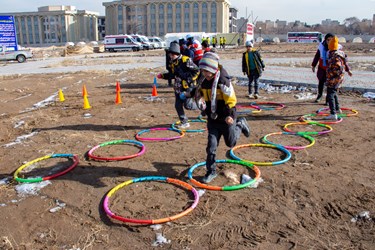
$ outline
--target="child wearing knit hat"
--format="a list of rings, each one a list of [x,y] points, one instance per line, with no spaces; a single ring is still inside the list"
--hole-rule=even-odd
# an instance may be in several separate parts
[[[224,137],[225,144],[229,147],[234,147],[242,132],[246,137],[250,137],[250,129],[245,118],[241,118],[237,120],[236,105],[237,99],[227,71],[219,63],[219,57],[216,53],[208,52],[203,55],[203,56],[199,63],[199,67],[201,71],[201,75],[198,82],[201,83],[195,94],[196,100],[198,100],[202,103],[201,99],[204,99],[205,105],[198,105],[207,115],[208,142],[206,149],[207,154],[206,161],[206,167],[207,171],[202,181],[205,183],[209,183],[217,176],[216,169],[216,155],[217,147],[222,136]]]
[[[345,53],[341,50],[339,50],[338,38],[335,36],[329,41],[328,46],[329,51],[328,54],[328,61],[326,77],[327,93],[327,100],[329,105],[330,111],[330,115],[325,118],[333,121],[338,119],[337,113],[341,113],[337,92],[344,79],[344,70],[348,69],[347,70],[349,76],[353,76],[351,72],[346,64],[346,57]]]
[[[180,121],[180,124],[176,126],[180,129],[185,130],[190,127],[189,120],[185,113],[184,108],[189,110],[196,109],[195,102],[191,100],[191,93],[196,86],[196,81],[199,75],[199,69],[197,65],[193,63],[192,59],[187,56],[181,54],[180,47],[178,43],[171,43],[170,47],[167,51],[170,58],[169,64],[170,72],[166,73],[159,73],[156,78],[163,79],[175,79],[174,85],[175,103],[175,108]]]

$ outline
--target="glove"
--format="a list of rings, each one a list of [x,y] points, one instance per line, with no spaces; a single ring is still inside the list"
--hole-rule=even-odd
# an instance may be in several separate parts
[[[164,78],[163,77],[163,76],[160,72],[158,75],[157,73],[157,78],[160,79]]]
[[[186,100],[187,97],[186,96],[184,92],[181,92],[179,96],[181,100]]]

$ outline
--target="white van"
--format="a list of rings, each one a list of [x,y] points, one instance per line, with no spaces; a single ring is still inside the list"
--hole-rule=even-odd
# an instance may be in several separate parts
[[[146,36],[140,35],[131,35],[136,42],[139,42],[142,46],[144,50],[154,49],[153,48],[153,47]]]
[[[148,38],[151,44],[153,44],[155,49],[158,48],[166,48],[166,44],[161,38],[157,37],[150,37]]]
[[[104,37],[104,43],[105,51],[114,52],[123,50],[130,51],[138,51],[142,49],[142,45],[134,40],[131,36],[127,35],[109,35]]]

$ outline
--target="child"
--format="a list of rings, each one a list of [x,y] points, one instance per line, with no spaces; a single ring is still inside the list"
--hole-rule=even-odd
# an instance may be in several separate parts
[[[246,46],[247,50],[243,53],[242,62],[242,70],[243,74],[248,76],[249,81],[248,90],[248,97],[257,99],[259,96],[258,90],[258,86],[259,78],[264,70],[265,66],[263,61],[259,52],[253,48],[253,45],[251,41],[246,41]],[[252,93],[252,83],[254,80],[254,96]]]
[[[320,43],[319,44],[318,48],[314,57],[311,65],[312,67],[312,72],[315,72],[315,69],[318,64],[317,77],[319,82],[318,85],[318,93],[317,97],[315,101],[317,104],[321,99],[323,94],[324,86],[326,79],[327,59],[328,45],[330,41],[334,36],[332,33],[327,33],[324,38],[324,41]],[[328,98],[326,98],[326,103],[328,102]]]
[[[202,82],[196,92],[196,100],[200,100],[198,106],[207,113],[208,143],[206,149],[207,154],[206,163],[207,172],[203,179],[203,183],[209,183],[217,176],[215,163],[216,157],[216,152],[221,136],[223,136],[225,142],[228,147],[234,147],[242,132],[246,137],[250,137],[250,129],[245,118],[241,118],[236,122],[236,96],[227,71],[219,64],[219,58],[217,54],[211,52],[207,52],[203,56],[198,67],[201,69],[202,78]]]
[[[185,129],[189,127],[188,118],[185,114],[184,109],[184,104],[187,109],[187,97],[190,97],[190,93],[196,86],[196,81],[198,77],[199,73],[199,68],[193,62],[189,57],[181,55],[180,48],[179,44],[175,43],[171,43],[168,53],[171,59],[170,66],[171,72],[165,73],[160,73],[156,76],[160,79],[165,79],[174,78],[175,80],[174,86],[175,98],[175,108],[180,119],[180,123],[177,127],[181,129]]]
[[[330,115],[326,117],[326,119],[333,120],[337,120],[337,114],[335,113],[340,113],[340,108],[338,100],[337,92],[344,79],[344,69],[348,72],[349,76],[353,76],[349,68],[346,63],[346,57],[345,53],[341,50],[339,50],[338,38],[335,35],[329,42],[328,47],[329,51],[328,56],[327,73],[326,77],[327,93],[327,100],[329,105],[330,111]]]

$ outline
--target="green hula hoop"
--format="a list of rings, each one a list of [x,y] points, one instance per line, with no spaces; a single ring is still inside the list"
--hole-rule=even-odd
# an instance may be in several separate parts
[[[193,178],[193,172],[196,168],[207,165],[206,164],[206,162],[201,162],[194,165],[188,170],[188,177],[191,182],[196,186],[204,189],[218,191],[232,191],[242,189],[256,182],[260,177],[260,172],[259,168],[251,163],[242,161],[226,159],[222,160],[217,160],[214,162],[219,163],[231,163],[245,166],[251,169],[255,172],[255,178],[250,180],[247,182],[242,184],[229,186],[222,186],[224,187],[207,185],[206,184],[199,182]]]
[[[15,171],[14,175],[14,179],[19,182],[26,183],[30,183],[41,182],[43,181],[52,179],[65,174],[73,169],[78,165],[79,161],[78,157],[77,155],[69,154],[53,154],[51,155],[46,155],[46,156],[35,159],[21,166]],[[32,178],[22,178],[18,177],[18,175],[22,170],[35,163],[44,160],[48,159],[51,158],[68,158],[73,160],[73,164],[66,169],[62,171],[49,176]]]
[[[233,159],[246,162],[251,163],[258,166],[271,166],[278,165],[282,164],[286,162],[291,159],[291,154],[289,150],[288,150],[282,146],[270,144],[246,144],[242,145],[239,145],[235,147],[233,147],[230,151],[230,155]],[[242,159],[234,154],[234,151],[237,149],[244,148],[247,147],[265,147],[277,149],[285,154],[285,158],[279,161],[271,162],[259,162]]]

